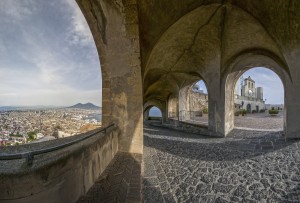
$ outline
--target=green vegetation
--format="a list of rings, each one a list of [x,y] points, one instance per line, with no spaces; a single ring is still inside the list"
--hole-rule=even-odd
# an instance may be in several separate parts
[[[239,116],[240,115],[240,111],[235,111],[235,116]]]
[[[257,111],[256,110],[252,110],[252,113],[257,113]]]
[[[258,112],[262,113],[265,113],[265,109],[262,109]]]
[[[280,112],[278,110],[272,109],[273,110],[269,110],[269,114],[272,115],[276,115]]]
[[[30,142],[36,139],[37,135],[36,137],[37,133],[33,131],[27,133],[28,137],[28,142]]]
[[[208,114],[208,108],[204,108],[203,110],[203,114]]]
[[[240,111],[240,115],[241,113],[243,117],[246,113],[247,115],[247,111],[245,109],[241,109]]]
[[[54,129],[57,130],[62,130],[62,127],[60,125],[56,125]]]

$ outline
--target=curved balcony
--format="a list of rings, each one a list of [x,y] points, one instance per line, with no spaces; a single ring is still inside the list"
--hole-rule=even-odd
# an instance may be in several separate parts
[[[102,128],[83,134],[76,136],[54,140],[41,143],[28,144],[15,147],[1,147],[0,160],[0,203],[15,202],[28,202],[32,203],[37,202],[51,202],[55,203],[62,202],[75,202],[88,191],[105,169],[114,157],[118,150],[118,128],[114,125],[110,125],[106,128]]]

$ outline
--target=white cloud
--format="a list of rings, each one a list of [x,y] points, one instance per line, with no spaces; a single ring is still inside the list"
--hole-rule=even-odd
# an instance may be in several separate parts
[[[5,39],[6,41],[0,41],[0,55],[3,51],[8,57],[2,55],[0,62],[0,106],[7,105],[71,105],[78,102],[92,102],[101,106],[101,81],[100,77],[101,73],[93,39],[86,22],[79,8],[74,0],[40,1],[41,3],[36,5],[38,9],[36,12],[29,5],[38,2],[38,1],[20,0],[0,0],[0,25],[3,24],[0,35],[0,39]],[[58,15],[55,19],[49,18],[54,13]],[[57,10],[49,9],[50,4],[57,8]],[[22,21],[24,17],[28,18],[25,23]],[[14,21],[13,24],[4,23]]]
[[[88,25],[79,7],[74,0],[66,0],[67,5],[69,6],[72,14],[71,19],[71,25],[69,28],[69,34],[68,38],[69,38],[71,43],[77,45],[77,44],[85,46],[89,44],[93,43],[93,38]]]
[[[31,0],[21,0],[23,1],[17,0],[1,0],[0,3],[0,13],[1,13],[7,16],[5,17],[9,17],[9,19],[13,21],[17,21],[21,20],[30,15],[31,15],[33,10],[36,9],[34,2]]]

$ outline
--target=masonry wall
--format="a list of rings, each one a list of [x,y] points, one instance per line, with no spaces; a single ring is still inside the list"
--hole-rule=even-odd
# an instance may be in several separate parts
[[[208,96],[207,94],[197,93],[199,92],[190,91],[189,98],[189,111],[203,111],[205,108],[208,109]]]
[[[100,133],[79,143],[63,149],[41,155],[35,156],[34,161],[32,166],[28,166],[24,159],[20,160],[6,161],[0,161],[0,203],[58,203],[73,203],[77,201],[79,197],[87,192],[114,157],[118,150],[118,133],[116,128],[105,133]],[[53,140],[52,145],[60,144],[65,139],[77,139],[78,135],[70,138],[65,138],[58,140]],[[25,146],[31,149],[39,148],[44,146],[40,144],[32,144]],[[24,147],[20,149],[16,148],[13,150],[20,152]]]

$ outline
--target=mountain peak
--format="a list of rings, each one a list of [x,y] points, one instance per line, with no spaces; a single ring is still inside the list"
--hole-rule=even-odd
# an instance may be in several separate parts
[[[68,107],[68,108],[72,108],[85,109],[101,109],[101,107],[95,105],[89,102],[85,104],[79,103],[78,103],[72,106]]]

